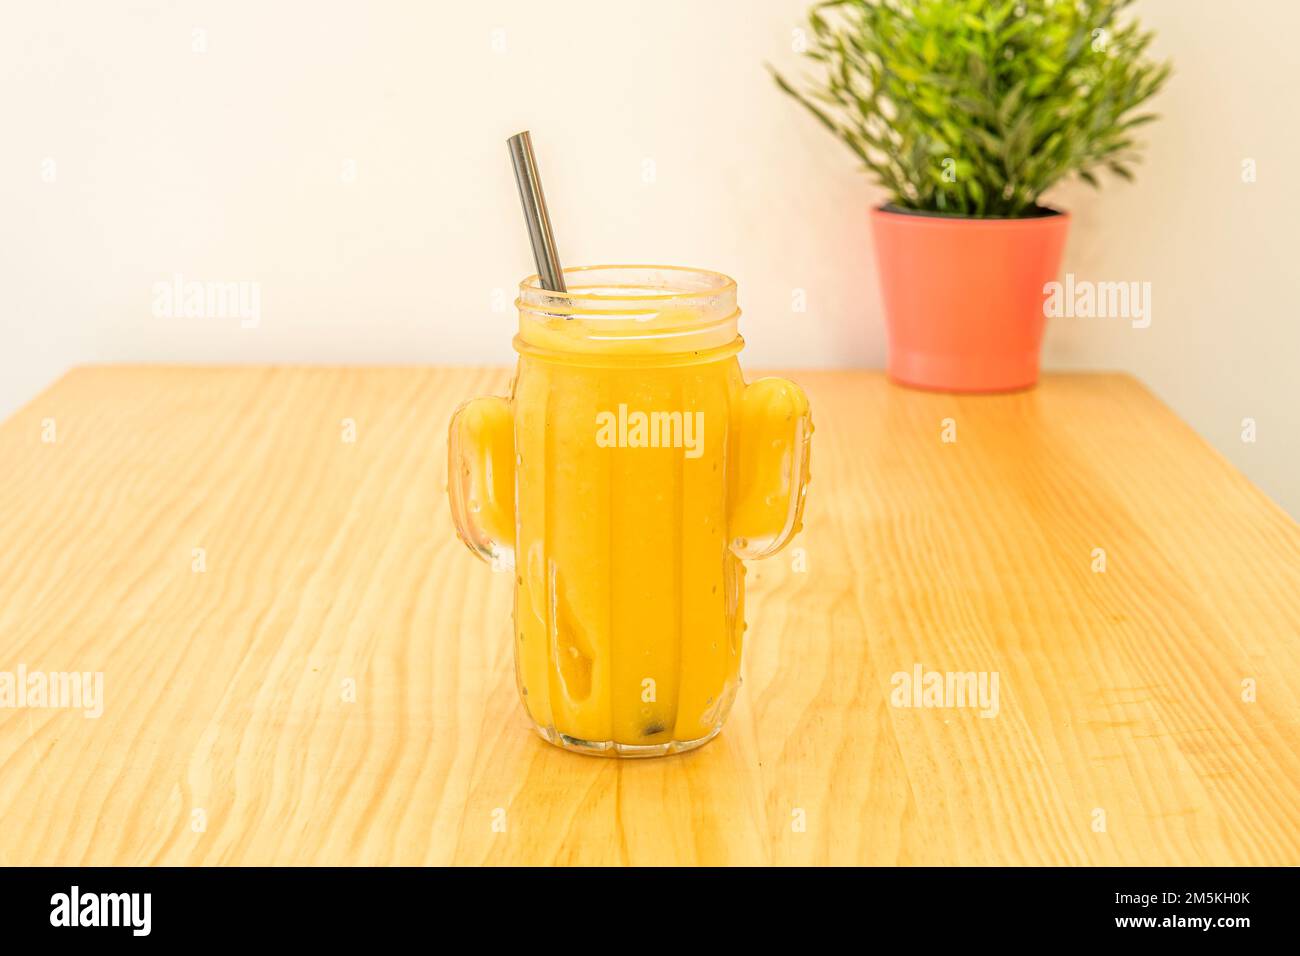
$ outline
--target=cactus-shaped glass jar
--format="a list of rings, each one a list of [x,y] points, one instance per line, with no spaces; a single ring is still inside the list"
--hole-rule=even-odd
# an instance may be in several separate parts
[[[724,275],[699,270],[648,266],[601,266],[565,270],[568,293],[546,291],[533,276],[520,286],[517,370],[509,398],[477,398],[461,406],[452,418],[449,440],[449,496],[457,534],[480,557],[512,572],[515,593],[513,640],[519,693],[532,722],[546,740],[569,749],[614,756],[656,756],[698,747],[718,733],[738,692],[743,631],[743,560],[768,556],[784,546],[800,528],[812,427],[806,396],[796,384],[772,377],[745,384],[736,356],[741,348],[735,283]]]

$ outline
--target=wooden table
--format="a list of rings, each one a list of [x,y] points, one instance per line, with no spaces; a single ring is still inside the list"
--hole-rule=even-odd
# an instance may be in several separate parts
[[[92,367],[75,370],[0,427],[0,670],[103,672],[102,716],[64,709],[0,708],[0,864],[664,863],[1009,864],[1300,864],[1300,529],[1133,379],[1117,375],[1051,375],[1034,391],[999,397],[957,397],[898,389],[873,372],[795,373],[810,393],[817,429],[805,528],[796,548],[750,566],[745,686],[723,735],[698,752],[656,761],[608,761],[559,751],[531,734],[517,699],[512,669],[509,586],[454,539],[445,498],[445,427],[457,402],[507,387],[502,370]],[[892,705],[897,672],[998,672],[999,712]]]

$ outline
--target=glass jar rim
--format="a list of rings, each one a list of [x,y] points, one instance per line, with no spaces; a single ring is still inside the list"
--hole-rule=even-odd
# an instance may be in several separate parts
[[[667,362],[674,355],[701,356],[723,348],[739,348],[736,282],[718,272],[673,266],[599,265],[565,269],[567,293],[542,289],[537,275],[522,282],[518,299],[519,331],[514,343],[520,354],[581,354],[600,357],[600,361]]]
[[[580,311],[604,312],[634,310],[642,303],[652,303],[657,306],[715,301],[720,297],[735,294],[736,282],[731,277],[715,271],[691,267],[645,264],[604,264],[569,267],[563,269],[569,291],[561,292],[543,289],[538,274],[529,275],[519,285],[520,295],[517,304],[522,310],[540,307],[544,310],[557,307]],[[682,280],[681,288],[665,287],[662,291],[654,288],[650,280],[635,285],[635,290],[625,294],[583,291],[588,288],[608,288],[597,281],[582,285],[580,281],[596,279],[601,274],[619,274],[627,275],[641,273],[651,276],[657,273],[666,273]]]

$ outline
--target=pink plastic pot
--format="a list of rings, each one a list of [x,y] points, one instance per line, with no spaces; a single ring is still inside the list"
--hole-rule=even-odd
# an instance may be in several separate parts
[[[1040,349],[1044,327],[1044,286],[1058,276],[1070,215],[1058,211],[1023,219],[976,219],[913,213],[883,207],[872,210],[873,232],[889,340],[888,375],[898,383],[929,389],[964,392],[1006,391],[1033,385],[1038,379]]]

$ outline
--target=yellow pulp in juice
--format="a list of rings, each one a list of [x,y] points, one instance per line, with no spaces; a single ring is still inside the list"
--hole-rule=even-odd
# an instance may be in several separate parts
[[[515,471],[515,652],[520,693],[535,724],[578,742],[649,746],[706,738],[724,721],[738,687],[743,623],[743,565],[729,547],[727,504],[738,467],[736,424],[744,387],[734,347],[684,354],[670,337],[616,342],[617,365],[565,350],[581,322],[551,319],[522,336],[520,364],[513,388]],[[697,457],[682,447],[603,447],[597,442],[599,415],[617,415],[621,405],[629,412],[703,414]]]

